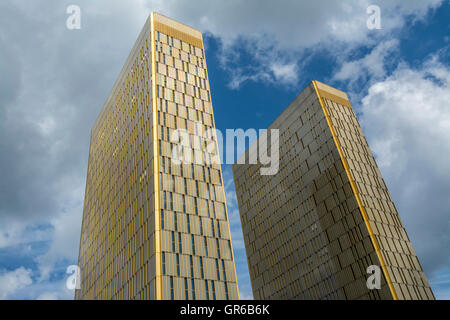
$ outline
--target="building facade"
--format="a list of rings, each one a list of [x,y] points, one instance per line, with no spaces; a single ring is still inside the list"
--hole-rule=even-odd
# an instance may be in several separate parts
[[[141,32],[92,130],[79,253],[80,287],[74,294],[77,299],[239,299],[237,281],[220,163],[210,161],[211,152],[205,152],[205,145],[213,143],[217,151],[217,140],[214,135],[206,136],[201,132],[214,132],[215,126],[202,37],[201,32],[157,13],[152,13]],[[178,130],[187,133],[188,139],[182,143],[181,153],[198,161],[173,162],[174,148],[181,146],[176,139]]]
[[[233,171],[254,299],[435,299],[433,294],[359,124],[356,116],[345,93],[314,80],[282,113],[268,129],[279,129],[279,171],[273,175],[260,175],[260,164],[234,164]],[[256,152],[254,148],[249,148],[243,157],[250,157],[249,152]],[[377,274],[380,286],[377,285]]]

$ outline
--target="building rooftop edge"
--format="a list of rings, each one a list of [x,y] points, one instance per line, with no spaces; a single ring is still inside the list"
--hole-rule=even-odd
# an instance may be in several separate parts
[[[153,16],[157,22],[166,23],[167,25],[167,23],[171,24],[172,27],[174,27],[178,29],[187,29],[187,31],[191,31],[191,33],[197,35],[195,36],[202,40],[202,32],[198,29],[178,21],[172,18],[165,16],[165,15],[155,11],[150,12],[150,16]]]
[[[307,88],[311,86],[315,83],[320,91],[324,91],[341,98],[349,101],[347,94],[345,92],[330,86],[317,80],[312,80],[300,92],[281,112],[270,124],[267,128],[268,130],[283,114],[299,97]],[[254,149],[254,145],[259,142],[259,136],[244,152],[238,159],[236,163],[232,164],[232,167],[239,166],[238,162],[241,160],[244,160],[252,146]]]

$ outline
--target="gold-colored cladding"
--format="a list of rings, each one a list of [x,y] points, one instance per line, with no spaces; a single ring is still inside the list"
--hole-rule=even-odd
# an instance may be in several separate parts
[[[155,271],[155,289],[156,300],[162,300],[162,274],[161,239],[161,224],[159,212],[160,210],[159,177],[159,166],[158,133],[158,129],[157,116],[158,112],[157,108],[156,85],[156,63],[155,40],[155,24],[154,13],[151,13],[151,40],[152,62],[152,77],[151,81],[152,85],[152,102],[153,124],[153,164],[154,186],[154,204],[155,226],[155,264],[156,262]]]
[[[394,300],[399,300],[387,269],[386,264],[380,250],[379,246],[372,229],[366,212],[360,197],[355,183],[353,179],[346,159],[344,155],[339,141],[324,103],[322,99],[327,98],[336,102],[337,103],[342,104],[351,108],[350,101],[340,94],[335,90],[337,94],[317,88],[320,84],[313,80],[313,85],[317,95],[333,138],[350,183],[352,189],[356,199],[369,234],[370,238],[375,250],[388,285]]]
[[[328,99],[345,106],[352,108],[352,107],[348,98],[344,97],[341,95],[334,94],[331,92],[324,90],[319,89],[321,88],[317,88],[317,92],[320,97]]]
[[[161,22],[156,21],[155,20],[154,25],[155,30],[163,33],[167,35],[183,41],[197,47],[202,48],[203,48],[203,43],[202,39],[200,39],[171,27]]]
[[[156,74],[156,53],[155,46],[156,40],[155,33],[160,32],[190,44],[201,49],[204,49],[201,32],[157,13],[152,13],[151,24],[152,60],[152,94],[154,103],[153,106],[153,122],[154,160],[155,203],[155,235],[156,257],[156,300],[163,299],[162,287],[162,274],[161,225],[159,211],[161,210],[160,205],[159,178],[159,158],[158,129],[157,112],[158,112],[156,95],[157,91]],[[222,174],[220,174],[227,221],[233,267],[235,264],[234,253],[232,248],[231,235],[227,209],[226,208],[226,199]],[[214,113],[212,109],[211,92],[208,89],[209,97],[211,104],[211,112],[213,124],[215,129]],[[236,284],[237,296],[239,300],[239,293],[237,279],[236,269],[234,266],[234,271]],[[207,72],[208,74],[206,63],[205,64],[206,78],[208,79]],[[218,149],[218,143],[216,139],[216,146]]]

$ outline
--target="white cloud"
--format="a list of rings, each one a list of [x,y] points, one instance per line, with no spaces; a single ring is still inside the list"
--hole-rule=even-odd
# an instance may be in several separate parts
[[[369,31],[366,27],[366,8],[371,1],[338,2],[333,0],[308,2],[304,1],[208,1],[204,0],[184,1],[167,0],[130,2],[103,0],[93,2],[79,0],[82,13],[82,29],[76,32],[65,29],[65,6],[52,4],[44,1],[1,3],[0,36],[0,73],[5,76],[0,77],[0,148],[2,152],[0,171],[0,248],[10,248],[16,245],[51,240],[49,250],[38,258],[41,281],[28,286],[26,297],[69,297],[62,284],[49,281],[56,265],[67,260],[76,261],[86,170],[90,128],[111,88],[130,49],[149,12],[155,10],[212,34],[223,43],[223,65],[231,74],[231,86],[238,88],[246,81],[254,81],[285,84],[298,82],[302,63],[309,58],[302,55],[305,48],[325,47],[332,51],[344,47],[349,49],[359,45],[373,45],[381,38],[404,25],[404,16],[411,14],[421,20],[429,8],[437,7],[441,0],[381,1],[383,31]],[[238,211],[230,210],[234,248],[240,253],[244,252]],[[251,57],[245,68],[234,63],[233,59],[239,56],[241,49]],[[234,190],[227,189],[228,203],[235,207]],[[386,162],[406,159],[400,151],[396,156],[383,158]],[[52,226],[53,232],[34,227],[40,224]],[[23,286],[28,282],[26,276],[21,278]],[[390,145],[395,149],[397,141],[393,139]]]
[[[253,300],[253,295],[251,294],[249,294],[245,292],[240,291],[239,294],[240,301],[241,300]]]
[[[282,83],[297,83],[298,79],[298,74],[297,65],[294,63],[287,64],[283,64],[275,63],[270,66],[270,68],[274,75],[276,80]]]
[[[370,79],[370,81],[374,81],[382,79],[386,74],[386,60],[398,47],[398,40],[392,39],[380,43],[373,48],[367,55],[357,60],[345,61],[340,65],[340,69],[333,75],[333,80],[344,81],[348,80],[350,86],[356,81],[362,79]],[[348,55],[342,55],[346,57]]]
[[[436,55],[420,67],[414,69],[402,63],[387,79],[373,84],[369,89],[367,96],[362,101],[362,109],[361,124],[383,174],[417,254],[429,276],[450,263],[450,257],[446,249],[450,247],[450,200],[447,193],[450,188],[450,172],[448,168],[450,161],[450,110],[448,106],[450,99],[450,68],[440,63]]]
[[[46,292],[41,294],[35,299],[38,300],[58,300],[58,298],[59,296],[57,292]]]
[[[450,300],[450,270],[448,269],[447,269],[442,272],[436,274],[436,275],[429,279],[430,284],[433,289],[435,295],[438,299],[445,300]]]
[[[74,291],[67,289],[66,284],[67,277],[63,277],[62,279],[57,279],[50,281],[35,281],[31,284],[25,286],[20,289],[13,295],[21,299],[32,300],[72,300],[74,297]]]
[[[21,267],[13,271],[0,271],[0,299],[7,299],[19,290],[23,288],[32,284],[31,274],[31,270]]]
[[[239,37],[262,37],[264,42],[276,42],[284,48],[310,47],[325,41],[338,41],[354,43],[367,41],[368,34],[373,32],[366,27],[367,16],[366,8],[374,2],[367,0],[340,1],[326,0],[309,2],[292,0],[276,1],[248,0],[244,2],[238,0],[222,1],[194,0],[189,2],[172,0],[150,0],[145,2],[148,10],[155,10],[205,31],[208,31],[219,37],[227,44],[231,43]],[[412,15],[421,20],[429,8],[434,8],[441,4],[443,0],[413,0],[407,1],[395,0],[377,1],[381,9],[383,33],[403,26],[405,15]]]
[[[56,265],[65,261],[71,264],[76,263],[77,259],[77,254],[79,247],[79,242],[81,231],[82,204],[77,205],[69,212],[61,215],[51,221],[51,223],[54,229],[50,247],[46,253],[36,258],[40,275],[38,280],[41,281],[48,280]]]
[[[337,1],[333,0],[311,1],[299,1],[295,0],[273,1],[248,0],[244,2],[236,0],[224,1],[194,0],[189,2],[173,0],[149,0],[144,2],[149,10],[155,10],[209,33],[220,39],[223,44],[222,56],[223,66],[230,74],[230,88],[238,89],[245,81],[266,82],[275,85],[279,79],[282,86],[288,83],[295,87],[298,80],[298,71],[291,68],[309,57],[303,50],[307,49],[325,49],[332,53],[337,51],[350,50],[362,45],[374,46],[377,42],[399,30],[405,25],[406,17],[412,17],[416,20],[423,19],[429,10],[437,7],[444,1],[440,0],[412,0],[408,1],[396,0],[376,1],[381,10],[381,30],[369,30],[366,23],[369,16],[366,11],[367,7],[374,4],[369,0]],[[241,50],[250,55],[251,65],[238,67],[235,62],[239,61]],[[371,69],[376,72],[375,65]],[[281,70],[278,66],[285,66]]]
[[[9,219],[4,222],[0,227],[0,249],[22,245],[26,245],[34,242],[49,241],[51,238],[49,234],[47,226],[37,226],[32,224],[30,225]]]

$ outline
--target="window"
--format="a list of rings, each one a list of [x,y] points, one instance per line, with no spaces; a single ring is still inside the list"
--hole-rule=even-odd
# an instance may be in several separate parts
[[[163,195],[164,210],[165,209],[167,209],[166,202],[166,193],[164,190]]]
[[[191,288],[192,298],[193,300],[197,299],[195,297],[195,283],[194,279],[191,279]]]
[[[205,280],[205,286],[206,296],[206,300],[209,300],[209,293],[208,282],[209,281]]]
[[[173,252],[177,251],[175,249],[175,240],[174,231],[172,231],[172,252]]]
[[[198,181],[196,181],[196,194],[198,198],[199,196],[199,188]]]
[[[216,259],[216,270],[217,280],[220,280],[220,276],[219,267],[218,259]]]
[[[164,276],[166,274],[166,270],[165,257],[165,252],[162,252],[162,271]]]
[[[221,257],[220,250],[219,240],[220,239],[216,238],[216,243],[218,255],[219,259]]]
[[[201,278],[204,278],[204,274],[203,263],[203,259],[202,257],[198,257],[200,258],[200,264]]]
[[[229,300],[228,286],[226,281],[224,284],[225,290],[226,300]]]
[[[213,280],[211,281],[213,296],[213,300],[216,300],[215,288],[215,284]]]
[[[225,282],[227,279],[225,269],[225,265],[224,260],[221,260],[222,262],[223,279]]]
[[[223,238],[221,236],[221,232],[220,225],[219,221],[217,221],[217,225],[218,237],[221,238]]]
[[[174,289],[173,282],[173,278],[171,275],[170,280],[170,288],[171,300],[174,300]]]

